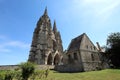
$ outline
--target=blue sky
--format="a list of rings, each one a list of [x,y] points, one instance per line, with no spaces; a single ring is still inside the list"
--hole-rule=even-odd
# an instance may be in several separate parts
[[[86,33],[93,42],[94,43],[99,42],[101,46],[105,45],[106,43],[107,36],[112,32],[120,32],[120,0],[0,0],[0,65],[18,64],[22,62],[25,62],[28,58],[31,43],[34,29],[38,20],[43,13],[46,6],[47,6],[49,16],[51,19],[52,25],[54,20],[56,20],[58,30],[60,31],[63,43],[64,50],[65,48],[66,50],[71,40],[72,39],[78,36],[83,33]]]

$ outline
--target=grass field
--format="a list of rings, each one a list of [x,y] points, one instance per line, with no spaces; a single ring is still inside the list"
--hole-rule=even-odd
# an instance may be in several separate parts
[[[45,74],[44,75],[42,70],[42,72],[38,70],[37,73],[36,75],[36,73],[30,76],[29,79],[30,80],[120,80],[120,69],[105,69],[107,70],[95,71],[86,72],[72,73],[61,73],[51,70],[50,70],[48,75],[46,79]],[[13,71],[8,72],[10,71],[5,72],[7,71],[0,71],[1,76],[0,74],[0,80],[4,80],[5,80],[5,74],[8,74],[9,72],[9,76],[10,75],[14,74],[13,80],[19,80],[17,79],[22,77],[20,77],[21,73],[22,72],[17,71],[19,72]],[[33,77],[36,79],[31,78]],[[7,78],[6,80],[9,80]],[[41,75],[42,73],[42,77]],[[4,76],[4,79],[3,78]]]
[[[50,71],[49,75],[48,76],[47,80],[120,80],[120,70],[116,69],[105,69],[107,70],[95,71],[88,72],[74,73],[61,73],[54,71]]]

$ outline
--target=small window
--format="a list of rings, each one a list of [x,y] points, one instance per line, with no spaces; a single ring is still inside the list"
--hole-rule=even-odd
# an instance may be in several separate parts
[[[91,56],[92,61],[94,61],[94,55],[92,53]]]
[[[71,60],[71,55],[68,55],[68,59]]]
[[[91,49],[92,51],[92,47],[91,45]]]
[[[88,49],[88,45],[86,45],[86,49]]]
[[[78,58],[77,53],[74,53],[74,59],[77,60],[78,60]]]
[[[94,50],[96,50],[95,46],[94,45]]]

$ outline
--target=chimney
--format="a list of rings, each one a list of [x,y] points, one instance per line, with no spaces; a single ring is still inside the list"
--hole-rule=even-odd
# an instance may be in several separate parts
[[[100,46],[99,43],[100,42],[96,42],[98,49],[100,52],[102,51]]]

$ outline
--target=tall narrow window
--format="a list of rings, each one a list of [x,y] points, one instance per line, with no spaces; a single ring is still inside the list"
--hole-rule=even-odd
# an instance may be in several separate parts
[[[92,61],[94,61],[94,55],[92,53],[91,56]]]
[[[68,56],[68,62],[71,63],[72,61],[70,53]]]
[[[86,49],[88,49],[88,45],[86,45]]]
[[[71,59],[71,55],[69,53],[68,57],[69,61]]]
[[[92,51],[92,47],[91,45],[91,49]]]
[[[74,53],[74,59],[77,60],[78,60],[78,58],[77,53]]]
[[[94,45],[94,50],[96,50],[95,46]]]

